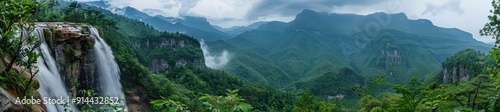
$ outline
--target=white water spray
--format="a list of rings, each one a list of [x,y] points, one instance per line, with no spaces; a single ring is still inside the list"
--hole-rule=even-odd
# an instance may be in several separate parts
[[[38,51],[42,53],[42,55],[37,60],[37,64],[36,64],[39,70],[39,73],[34,77],[39,81],[40,87],[38,91],[42,97],[42,99],[45,98],[57,99],[64,98],[68,104],[67,106],[56,104],[47,104],[45,105],[47,109],[48,112],[54,112],[59,111],[57,112],[65,111],[65,109],[69,110],[70,111],[78,111],[73,104],[68,101],[70,101],[69,94],[66,89],[65,84],[62,79],[58,69],[57,66],[56,62],[54,58],[51,54],[47,45],[45,41],[44,40],[40,46],[40,50]],[[43,40],[44,38],[43,29],[39,28],[38,28],[34,31],[35,36]]]
[[[95,39],[94,52],[94,53],[96,57],[97,66],[99,77],[100,85],[100,89],[99,93],[103,96],[117,97],[121,100],[120,102],[120,106],[126,106],[125,97],[125,96],[122,90],[122,86],[120,82],[120,76],[118,64],[116,62],[111,49],[99,35],[98,30],[95,28],[91,27],[90,30],[91,35],[93,35]]]
[[[211,68],[218,69],[222,68],[230,61],[231,57],[227,50],[223,50],[223,52],[219,55],[215,55],[209,52],[207,45],[206,46],[203,40],[200,41],[201,49],[202,49],[205,60],[205,64],[206,66]]]

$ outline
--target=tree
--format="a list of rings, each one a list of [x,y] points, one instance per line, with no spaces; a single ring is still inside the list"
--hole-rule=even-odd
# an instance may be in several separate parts
[[[493,10],[490,10],[490,13],[492,13],[492,15],[489,15],[488,18],[490,21],[487,23],[485,25],[480,31],[481,36],[492,36],[493,39],[495,39],[495,45],[490,51],[490,56],[495,59],[497,64],[496,65],[494,68],[489,70],[491,75],[492,74],[495,78],[496,77],[497,82],[500,82],[500,77],[498,77],[500,68],[500,43],[500,1],[498,0],[492,0],[492,2]],[[497,83],[497,87],[500,87],[500,83]]]
[[[332,104],[333,103],[323,102],[324,101],[318,103],[318,110],[316,111],[321,112],[331,112],[335,110],[336,109],[336,105]]]
[[[253,108],[251,105],[244,102],[245,99],[238,95],[239,90],[237,89],[235,90],[227,90],[226,95],[227,96],[214,96],[207,94],[205,94],[198,99],[199,101],[203,101],[205,102],[201,102],[205,107],[206,112],[207,111],[220,112],[248,112]],[[190,111],[187,105],[180,102],[169,99],[163,98],[164,99],[155,100],[151,102],[150,103],[157,107],[161,109],[166,109],[170,111],[171,112],[178,112],[176,111],[184,112],[188,112]],[[198,102],[194,102],[192,103],[196,103]]]
[[[187,105],[184,104],[178,101],[175,101],[170,99],[162,98],[164,99],[156,100],[152,101],[151,104],[153,104],[155,106],[162,108],[166,107],[167,110],[171,112],[176,112],[178,111],[182,112],[186,112],[190,111],[186,109],[188,109]]]
[[[213,96],[206,94],[199,98],[199,100],[205,100],[205,102],[202,102],[206,107],[207,110],[222,112],[233,112],[238,111],[249,112],[252,108],[253,107],[249,104],[245,103],[243,98],[240,97],[242,96],[238,96],[238,89],[234,90],[227,90],[226,94],[227,96],[226,97],[218,96]]]
[[[65,19],[66,21],[73,22],[81,22],[82,19],[80,18],[84,15],[80,15],[82,14],[80,10],[78,9],[81,8],[81,4],[80,4],[77,2],[71,2],[69,6],[63,9],[64,13],[66,14]]]
[[[489,53],[491,57],[495,59],[496,61],[495,67],[488,69],[489,74],[493,77],[495,78],[495,84],[497,88],[500,88],[500,45],[500,15],[500,0],[492,0],[491,5],[492,3],[493,10],[490,10],[491,15],[488,16],[489,22],[485,24],[485,25],[480,31],[481,36],[492,36],[493,39],[495,39],[495,44],[493,48],[491,49]],[[493,111],[493,110],[497,110],[500,108],[499,106],[500,104],[499,99],[500,99],[499,95],[500,93],[496,93],[498,94],[489,98],[490,100],[489,109]]]
[[[458,104],[457,106],[471,110],[481,110],[486,109],[489,104],[489,99],[490,97],[495,95],[497,91],[494,84],[494,80],[493,80],[488,76],[482,75],[478,75],[480,76],[475,77],[470,80],[463,82],[459,83],[459,85],[450,87],[446,90],[446,94],[449,95],[449,99],[457,103]]]
[[[293,112],[329,112],[336,111],[336,105],[331,103],[322,101],[320,102],[315,102],[314,96],[309,90],[305,90],[307,91],[304,91],[299,99],[295,102],[295,106],[293,108]]]
[[[313,101],[314,101],[314,97],[310,91],[304,91],[301,96],[295,103],[295,105],[293,109],[294,112],[313,112],[313,109],[315,105]]]
[[[409,83],[409,87],[405,87],[404,85],[398,84],[393,87],[394,90],[398,93],[402,94],[402,100],[401,100],[397,103],[402,106],[401,107],[399,110],[409,112],[414,112],[417,110],[417,106],[421,103],[424,96],[422,93],[423,88],[421,87],[421,83],[417,81],[417,79],[413,77]]]
[[[450,95],[446,94],[445,95],[446,89],[448,86],[449,85],[445,84],[438,85],[437,82],[434,82],[426,87],[422,90],[422,94],[424,94],[424,98],[422,98],[422,103],[419,108],[419,110],[431,111],[434,112],[441,108],[444,102],[445,104],[448,99]]]
[[[48,4],[44,2],[39,2],[32,0],[2,0],[0,4],[0,26],[0,81],[2,86],[14,91],[17,95],[24,96],[31,95],[34,90],[33,87],[34,77],[37,73],[36,67],[34,64],[41,53],[34,52],[40,44],[40,40],[30,35],[34,28],[32,16],[41,8]],[[16,32],[24,32],[17,35]],[[25,77],[28,77],[27,81]]]

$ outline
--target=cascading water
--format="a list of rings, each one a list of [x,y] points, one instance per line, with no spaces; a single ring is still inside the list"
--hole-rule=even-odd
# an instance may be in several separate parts
[[[98,30],[95,28],[91,27],[89,28],[91,35],[93,35],[95,39],[94,52],[97,62],[97,66],[100,84],[100,90],[99,92],[102,96],[117,97],[121,100],[120,103],[121,106],[125,106],[125,98],[124,94],[122,90],[122,86],[120,82],[120,79],[119,68],[112,53],[111,49],[99,35]]]
[[[59,112],[67,110],[73,111],[77,111],[77,110],[74,105],[68,102],[70,98],[69,99],[69,94],[66,90],[66,88],[58,69],[54,58],[51,54],[47,45],[44,41],[40,46],[39,52],[43,53],[42,54],[37,60],[37,64],[39,71],[38,75],[35,75],[36,79],[39,81],[40,87],[38,91],[42,97],[42,99],[44,98],[59,99],[63,98],[67,101],[68,105],[51,104],[47,104],[45,105],[47,109],[48,112],[54,112],[59,111]],[[43,40],[44,38],[43,29],[39,28],[38,28],[34,30],[34,35],[39,38]]]
[[[73,111],[75,112],[79,110],[71,103],[71,99],[67,90],[65,84],[59,71],[57,63],[54,57],[53,57],[47,44],[44,40],[44,33],[43,28],[35,28],[34,35],[43,41],[38,51],[43,54],[37,60],[37,66],[40,72],[35,76],[40,84],[40,88],[37,90],[40,94],[42,98],[60,99],[64,98],[67,104],[66,105],[50,104],[45,105],[48,112]],[[95,40],[94,48],[93,49],[95,56],[97,71],[99,78],[99,96],[106,97],[116,97],[120,99],[118,106],[126,106],[125,98],[120,81],[119,67],[118,66],[114,59],[111,48],[100,37],[96,28],[90,27],[89,30],[92,36]],[[126,107],[123,109],[126,111]]]

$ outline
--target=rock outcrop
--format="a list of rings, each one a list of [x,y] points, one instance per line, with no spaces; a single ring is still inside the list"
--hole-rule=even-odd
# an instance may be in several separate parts
[[[30,110],[34,112],[42,112],[46,111],[43,104],[33,106],[29,107],[23,104],[17,104],[16,101],[17,97],[16,97],[6,90],[1,87],[0,88],[0,111],[5,112],[18,112],[23,111]],[[40,96],[39,94],[35,94],[34,98],[40,98]],[[32,109],[27,109],[27,108],[31,108]]]
[[[90,35],[89,30],[89,26],[85,24],[54,22],[49,23],[36,23],[36,26],[44,29],[44,40],[48,45],[52,54],[55,58],[58,63],[61,73],[65,75],[63,79],[65,79],[67,90],[71,91],[72,95],[70,96],[77,96],[78,90],[87,89],[91,89],[96,87],[96,80],[93,80],[97,77],[96,74],[96,66],[92,50],[95,43],[94,38]]]
[[[18,105],[15,104],[15,98],[12,97],[7,91],[0,87],[0,111],[4,112],[5,111],[8,109],[13,110],[22,110],[22,106]]]
[[[382,50],[382,54],[383,54],[387,55],[385,57],[385,68],[389,68],[399,66],[404,64],[405,63],[402,57],[398,52],[398,50]]]
[[[153,36],[145,38],[141,38],[134,43],[134,45],[146,51],[146,54],[149,54],[149,61],[146,63],[153,72],[165,73],[169,73],[173,68],[183,66],[192,66],[200,68],[205,66],[204,61],[200,47],[199,43],[195,40],[186,39],[177,37],[183,34],[173,34],[171,35]],[[199,57],[193,56],[198,54],[191,54],[193,53],[199,53]]]
[[[470,78],[483,74],[487,74],[487,72],[485,68],[491,68],[495,66],[495,60],[485,54],[480,52],[473,49],[465,49],[458,52],[452,56],[446,59],[442,64],[442,79],[444,83],[450,83],[455,84],[458,82],[467,80]]]
[[[442,73],[443,71],[443,81],[446,82],[455,83],[459,81],[463,81],[468,79],[469,77],[469,71],[465,66],[461,65],[455,65],[457,66],[447,67],[443,68]]]

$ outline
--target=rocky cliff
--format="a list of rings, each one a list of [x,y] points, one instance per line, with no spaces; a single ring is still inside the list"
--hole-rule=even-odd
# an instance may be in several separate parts
[[[491,58],[483,53],[480,52],[473,49],[465,49],[458,52],[451,57],[447,58],[443,63],[442,66],[442,71],[441,71],[443,75],[442,78],[443,82],[448,83],[456,83],[460,81],[468,80],[469,78],[474,77],[481,74],[485,74],[487,73],[485,68],[490,68],[494,66],[495,61]]]
[[[64,83],[67,91],[73,97],[79,96],[79,90],[96,88],[95,73],[95,67],[92,49],[95,42],[93,37],[88,32],[90,26],[83,24],[69,23],[55,22],[49,23],[35,23],[35,28],[31,35],[39,38],[42,42],[46,44],[50,53],[54,58],[57,63],[59,73],[64,74],[62,77]],[[15,96],[9,93],[9,90],[0,89],[0,111],[16,111],[21,110],[25,106],[15,104]],[[33,106],[33,111],[48,111],[43,104],[37,106]],[[40,93],[36,90],[35,97],[41,99]],[[39,85],[36,85],[35,89],[39,89]],[[39,77],[51,78],[47,76],[41,76]],[[39,51],[44,50],[40,47]],[[52,92],[57,90],[48,90]],[[40,72],[37,76],[42,75]],[[35,79],[38,83],[40,80]],[[48,85],[51,86],[58,86],[56,85]],[[41,57],[37,60],[40,61]],[[44,56],[49,58],[50,56]],[[15,69],[21,69],[20,67]]]
[[[171,34],[167,33],[163,33],[165,34],[153,35],[143,38],[138,38],[134,44],[137,47],[141,49],[141,50],[148,58],[147,62],[145,62],[145,65],[149,65],[150,69],[155,72],[165,73],[169,73],[173,68],[178,67],[192,66],[200,68],[205,66],[204,62],[203,53],[197,40],[193,38],[184,38],[186,37],[190,37],[180,33],[175,33]]]
[[[454,65],[456,66],[448,67],[443,68],[442,73],[443,71],[443,78],[444,82],[455,83],[459,81],[463,81],[468,79],[470,74],[470,73],[469,69],[462,65]]]
[[[96,66],[92,50],[94,43],[94,37],[90,36],[89,31],[89,26],[84,24],[70,23],[37,23],[37,27],[43,28],[44,32],[44,37],[43,41],[47,43],[52,54],[59,65],[60,71],[64,76],[65,82],[67,89],[73,94],[70,96],[77,96],[78,90],[89,89],[95,88],[97,83],[96,79]]]
[[[381,51],[382,55],[385,55],[385,66],[386,70],[388,68],[400,66],[404,64],[405,64],[405,62],[400,54],[399,52],[398,54],[398,50],[383,50]]]

